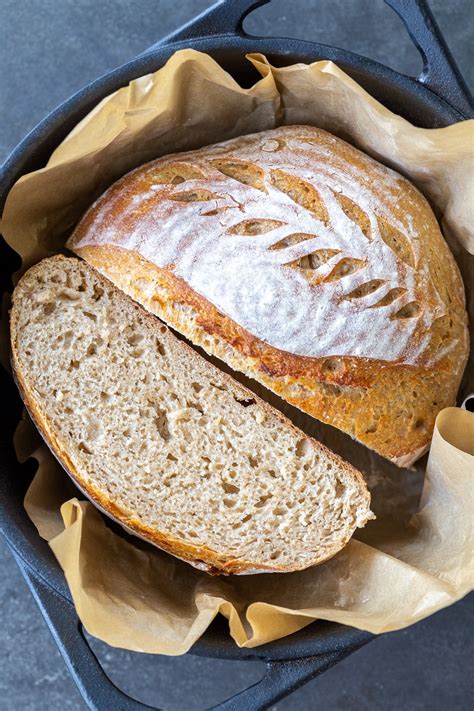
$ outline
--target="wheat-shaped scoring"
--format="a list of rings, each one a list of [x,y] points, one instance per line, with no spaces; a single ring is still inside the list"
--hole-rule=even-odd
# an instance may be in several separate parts
[[[446,315],[446,309],[420,259],[418,237],[408,218],[399,218],[395,209],[401,188],[399,176],[383,166],[371,167],[377,187],[377,197],[366,173],[305,134],[274,140],[263,137],[259,146],[240,138],[234,146],[208,148],[204,157],[200,152],[187,153],[141,168],[138,180],[147,182],[147,190],[141,192],[128,176],[129,203],[124,206],[127,191],[109,195],[107,209],[99,211],[82,245],[106,243],[133,250],[160,267],[169,268],[232,320],[275,348],[306,357],[353,356],[416,364],[429,347],[433,323]],[[106,216],[113,213],[115,201],[120,200],[124,219],[117,225],[109,224]],[[381,189],[386,199],[380,200]]]

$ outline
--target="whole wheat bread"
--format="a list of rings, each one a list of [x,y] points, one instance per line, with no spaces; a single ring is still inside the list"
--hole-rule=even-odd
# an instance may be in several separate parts
[[[361,475],[348,464],[294,427],[286,418],[211,364],[171,333],[163,323],[143,310],[87,264],[75,258],[56,257],[45,259],[26,273],[14,291],[11,315],[12,365],[26,405],[49,446],[79,487],[102,509],[137,534],[174,555],[212,572],[233,573],[298,570],[319,563],[334,555],[370,516],[369,495]]]
[[[409,466],[428,449],[437,413],[454,402],[470,349],[463,286],[459,271],[427,201],[406,179],[333,135],[311,126],[285,126],[192,151],[165,156],[132,171],[110,187],[85,214],[67,245],[143,306],[211,355],[261,384],[307,414],[336,427],[400,466]]]

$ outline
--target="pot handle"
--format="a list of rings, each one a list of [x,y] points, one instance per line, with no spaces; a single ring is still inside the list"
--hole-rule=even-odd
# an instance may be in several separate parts
[[[106,709],[115,709],[119,711],[160,711],[155,708],[134,699],[122,691],[109,679],[85,637],[82,626],[72,603],[54,590],[34,573],[12,549],[13,554],[38,605],[67,667],[88,707],[93,711],[102,711]],[[225,701],[213,707],[207,711],[262,711],[277,702],[334,665],[356,649],[353,647],[349,650],[340,650],[321,655],[286,661],[267,661],[265,674],[260,681]]]
[[[422,57],[423,61],[423,69],[417,80],[426,86],[465,116],[472,116],[473,102],[469,89],[448,47],[426,0],[384,0],[399,16],[403,22],[412,40]]]
[[[384,0],[400,17],[423,60],[423,70],[416,79],[465,116],[472,117],[473,107],[472,96],[454,59],[442,35],[426,0]],[[246,36],[243,27],[244,18],[258,7],[268,4],[272,0],[221,0],[180,28],[165,37],[152,47],[146,50],[143,54],[147,54],[155,48],[169,43],[179,43],[216,35],[233,36]]]
[[[243,28],[243,22],[248,14],[259,7],[268,4],[272,0],[218,0],[217,2],[184,25],[163,38],[151,48],[147,49],[146,53],[155,47],[167,44],[217,35],[245,35]]]

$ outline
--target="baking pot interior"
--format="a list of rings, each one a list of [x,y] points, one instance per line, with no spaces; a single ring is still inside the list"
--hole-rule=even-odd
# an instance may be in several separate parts
[[[308,63],[321,58],[332,59],[374,96],[392,110],[418,125],[436,127],[450,124],[462,118],[459,113],[426,88],[407,78],[371,61],[343,51],[295,40],[258,39],[236,36],[205,38],[193,41],[193,47],[210,54],[243,85],[250,86],[259,76],[245,58],[247,52],[262,52],[277,66],[301,62]],[[35,469],[33,461],[21,465],[16,461],[12,444],[12,436],[22,410],[22,404],[11,376],[0,366],[0,391],[1,397],[0,428],[0,521],[6,538],[19,557],[59,594],[70,599],[66,583],[49,547],[38,535],[22,505],[24,495]],[[187,45],[178,43],[157,48],[97,80],[63,104],[35,128],[14,151],[4,165],[0,177],[2,206],[9,188],[22,174],[43,167],[52,151],[85,114],[103,97],[137,77],[158,69],[177,50]],[[215,623],[192,651],[209,656],[223,656],[237,658],[294,658],[322,652],[342,643],[357,645],[365,633],[332,623],[318,622],[286,639],[279,640],[256,650],[239,650],[229,636],[226,623],[222,620]],[[0,292],[11,291],[11,275],[19,266],[19,257],[0,239]]]

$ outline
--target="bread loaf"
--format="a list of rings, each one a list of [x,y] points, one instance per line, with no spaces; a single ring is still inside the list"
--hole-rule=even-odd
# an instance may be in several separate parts
[[[55,257],[44,260],[26,273],[14,291],[11,315],[12,366],[27,408],[56,457],[91,500],[133,532],[174,555],[212,572],[231,573],[298,570],[321,562],[334,555],[370,516],[369,495],[361,475],[351,466],[294,427],[286,418],[212,365],[80,259]]]
[[[329,133],[309,126],[289,126],[236,139],[191,152],[165,156],[130,173],[113,185],[90,209],[69,241],[69,246],[141,304],[211,354],[253,378],[305,412],[340,429],[401,466],[408,466],[428,448],[437,412],[454,402],[469,350],[462,279],[427,201],[407,180]]]

